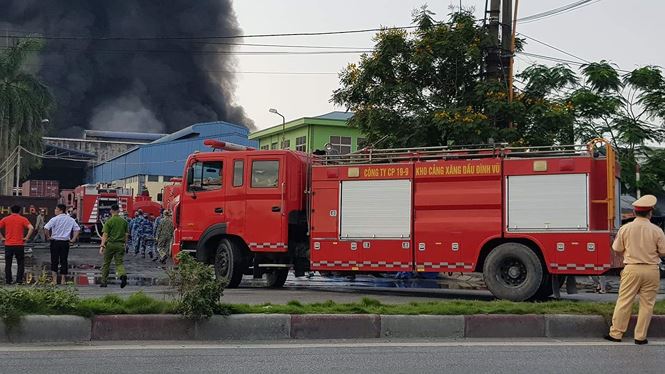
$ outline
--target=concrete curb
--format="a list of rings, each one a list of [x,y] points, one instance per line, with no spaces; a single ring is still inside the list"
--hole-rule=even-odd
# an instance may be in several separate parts
[[[176,315],[106,315],[93,317],[92,330],[92,340],[195,340],[195,322]]]
[[[323,314],[319,315],[291,315],[291,338],[300,339],[349,339],[372,338],[379,338],[381,331],[381,317],[378,315],[346,315]]]
[[[468,338],[491,338],[514,337],[524,338],[545,337],[545,319],[543,315],[470,315],[465,317],[465,331],[464,336]]]
[[[400,338],[463,338],[465,329],[465,316],[449,316],[427,315],[413,316],[415,315],[381,315],[381,337]]]
[[[580,338],[600,338],[608,332],[608,323],[604,317],[595,315],[478,315],[456,316],[422,315],[316,315],[247,314],[227,316],[214,316],[210,319],[198,321],[189,320],[177,315],[115,315],[97,316],[91,319],[74,316],[25,316],[16,326],[0,323],[0,343],[62,342],[154,340],[201,340],[210,341],[233,340],[328,339],[406,338]],[[659,338],[665,337],[665,316],[653,316],[648,337]],[[625,337],[631,339],[635,321],[634,316]]]
[[[0,342],[22,343],[43,342],[82,342],[91,340],[91,328],[92,324],[91,320],[82,317],[65,315],[58,316],[36,315],[31,315],[23,317],[17,325],[7,325],[0,320]]]
[[[591,338],[605,336],[608,332],[609,326],[604,317],[596,315],[545,315],[545,336],[552,338],[565,338],[569,337],[582,338]]]
[[[214,316],[209,319],[196,322],[196,339],[212,341],[215,340],[267,340],[286,339],[290,338],[291,330],[291,315],[269,314],[264,315],[256,314],[245,314],[247,315]]]

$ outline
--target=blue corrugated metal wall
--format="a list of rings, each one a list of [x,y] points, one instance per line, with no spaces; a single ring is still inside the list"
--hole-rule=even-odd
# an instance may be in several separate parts
[[[125,154],[95,166],[90,170],[88,183],[106,183],[139,175],[182,176],[184,165],[187,157],[196,150],[205,151],[211,149],[203,145],[204,139],[215,139],[258,148],[258,142],[247,139],[249,131],[244,127],[224,122],[211,122],[209,123],[196,124],[183,131],[188,138],[183,140],[145,144]]]

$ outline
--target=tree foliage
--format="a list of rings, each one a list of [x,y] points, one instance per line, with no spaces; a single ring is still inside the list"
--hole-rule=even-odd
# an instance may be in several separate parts
[[[637,163],[641,164],[643,177],[639,185],[644,192],[662,192],[665,175],[665,151],[649,147],[665,140],[665,84],[660,67],[645,66],[626,73],[607,61],[588,63],[575,70],[566,65],[546,66],[536,64],[529,66],[516,76],[517,87],[512,102],[508,100],[507,86],[503,80],[489,79],[482,73],[486,50],[498,44],[471,14],[464,10],[451,14],[446,22],[435,20],[433,14],[425,7],[414,13],[414,30],[386,29],[375,35],[375,50],[360,57],[359,63],[349,64],[340,74],[340,88],[334,91],[332,101],[355,113],[349,125],[359,128],[367,137],[370,144],[380,147],[426,146],[485,143],[489,140],[524,146],[570,144],[584,142],[597,137],[608,137],[619,153],[625,190],[632,192],[636,190],[635,171]],[[519,41],[518,50],[524,45]]]
[[[43,130],[41,121],[46,118],[53,107],[53,98],[47,88],[37,77],[26,70],[26,62],[31,55],[42,46],[38,40],[27,39],[16,44],[0,53],[0,158],[4,162],[20,142],[23,147],[35,151],[41,151],[41,139]],[[7,193],[7,185],[11,180],[11,162],[7,162],[0,170],[0,177],[5,176],[0,183],[3,187],[3,192]],[[28,172],[29,167],[39,165],[39,160],[26,158],[24,173]]]
[[[386,29],[375,35],[375,51],[361,56],[359,64],[349,64],[340,74],[341,87],[332,93],[335,104],[344,106],[355,113],[350,125],[360,128],[366,135],[370,143],[381,141],[380,146],[423,146],[485,143],[490,139],[522,144],[548,144],[554,139],[558,141],[570,136],[559,122],[565,120],[571,122],[570,113],[562,99],[550,97],[552,91],[570,82],[574,73],[561,70],[540,75],[531,72],[541,80],[534,80],[523,95],[518,95],[512,103],[508,103],[507,87],[504,81],[484,79],[483,66],[486,50],[498,44],[468,11],[453,12],[446,22],[435,21],[430,11],[425,7],[414,13],[415,31],[410,32],[400,29]]]

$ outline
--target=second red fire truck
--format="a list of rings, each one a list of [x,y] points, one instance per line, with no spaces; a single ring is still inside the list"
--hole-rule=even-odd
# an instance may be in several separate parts
[[[267,274],[269,287],[282,287],[292,266],[298,276],[307,270],[347,272],[482,272],[488,289],[498,298],[518,301],[544,297],[552,294],[552,275],[599,275],[621,266],[621,260],[610,251],[611,240],[620,224],[618,168],[613,148],[601,138],[579,146],[514,148],[496,145],[475,147],[440,147],[384,150],[366,149],[347,155],[316,156],[289,150],[260,151],[210,140],[206,142],[214,151],[193,154],[187,159],[179,202],[175,210],[176,228],[172,254],[184,251],[195,253],[199,260],[214,265],[217,276],[229,280],[229,287],[237,287],[244,273]]]

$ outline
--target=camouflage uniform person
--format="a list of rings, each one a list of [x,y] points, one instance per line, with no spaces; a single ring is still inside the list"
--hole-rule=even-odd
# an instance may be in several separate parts
[[[156,234],[158,251],[160,260],[161,263],[165,263],[168,258],[170,254],[170,247],[172,242],[174,231],[174,224],[171,215],[171,211],[166,210],[163,216],[158,225]]]
[[[165,211],[163,208],[160,210],[160,214],[154,221],[154,225],[153,225],[155,233],[155,239],[157,242],[157,234],[158,228],[162,219],[164,218]]]
[[[128,237],[125,243],[125,254],[129,253],[129,249],[131,248],[131,223],[132,219],[128,215],[127,211],[122,211],[120,214],[121,218],[123,218],[128,224]]]
[[[144,259],[146,256],[146,252],[148,253],[149,257],[155,261],[157,260],[157,256],[155,256],[154,251],[155,242],[154,237],[154,231],[153,222],[148,219],[148,214],[144,213],[143,217],[140,222],[139,225],[140,247],[141,255]]]
[[[141,245],[141,240],[140,229],[142,225],[143,216],[143,212],[139,209],[135,214],[135,218],[131,220],[130,227],[131,245],[134,251],[134,255],[138,255]]]

